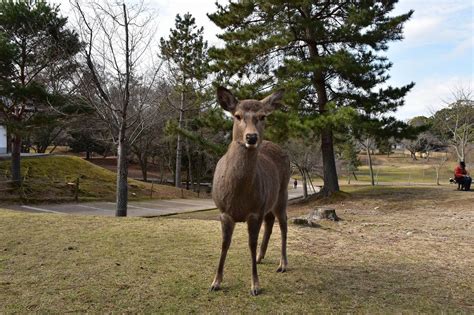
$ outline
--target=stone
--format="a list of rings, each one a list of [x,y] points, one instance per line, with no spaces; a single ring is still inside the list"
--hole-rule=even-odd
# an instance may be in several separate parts
[[[290,219],[291,223],[299,225],[303,225],[313,227],[320,227],[317,221],[324,220],[339,221],[340,219],[333,208],[318,208],[307,215],[294,218]]]
[[[298,217],[292,218],[291,217],[290,222],[297,225],[300,225],[312,227],[320,227],[320,225],[316,222],[314,220],[310,220],[309,217],[310,216],[302,216]]]
[[[311,220],[321,220],[325,219],[333,221],[339,221],[340,219],[337,215],[335,209],[333,208],[318,208],[312,212],[309,216]]]

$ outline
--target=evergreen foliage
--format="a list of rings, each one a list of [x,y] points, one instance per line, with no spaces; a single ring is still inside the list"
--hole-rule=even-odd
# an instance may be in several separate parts
[[[202,81],[207,77],[208,59],[207,54],[208,46],[207,42],[203,38],[204,27],[198,28],[195,23],[195,19],[189,12],[182,17],[178,14],[175,19],[175,29],[170,30],[171,33],[168,39],[160,38],[161,53],[164,58],[172,63],[172,67],[171,71],[176,73],[179,82],[183,84],[183,89],[188,81]]]
[[[45,121],[41,119],[33,119],[36,112],[48,110],[58,99],[57,95],[52,95],[46,84],[40,80],[42,74],[47,68],[59,63],[67,64],[78,51],[80,46],[77,34],[66,28],[67,18],[59,16],[59,8],[51,6],[43,1],[1,1],[0,6],[0,54],[2,61],[0,68],[0,121],[6,124],[12,138],[12,176],[15,181],[20,182],[20,149],[22,140],[36,123]]]
[[[359,117],[358,121],[367,121],[366,126],[371,129],[376,125],[388,131],[403,125],[386,115],[403,105],[403,98],[415,83],[400,87],[385,86],[392,63],[381,53],[388,49],[388,42],[402,39],[403,24],[412,16],[413,10],[395,17],[392,13],[396,1],[349,1],[325,2],[310,0],[287,1],[273,0],[244,0],[223,5],[217,4],[217,12],[207,16],[225,32],[218,36],[226,43],[224,48],[210,49],[210,55],[215,59],[215,69],[219,71],[221,76],[246,92],[261,92],[271,86],[285,87],[287,91],[285,101],[290,109],[298,111],[300,117],[309,118],[316,134],[320,134],[324,169],[324,188],[327,194],[339,190],[333,146],[333,132],[342,127],[343,117],[350,115]]]

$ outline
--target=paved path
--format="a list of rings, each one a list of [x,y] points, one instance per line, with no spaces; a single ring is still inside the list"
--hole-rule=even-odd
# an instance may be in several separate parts
[[[150,217],[166,215],[203,210],[215,209],[216,207],[212,199],[182,199],[135,201],[129,202],[128,207],[127,215],[133,217]],[[115,216],[115,202],[89,202],[87,203],[46,204],[34,205],[20,205],[2,206],[2,208],[20,211],[39,213],[50,213],[65,214],[84,215],[107,216]],[[302,188],[289,190],[289,199],[295,199],[303,196]]]

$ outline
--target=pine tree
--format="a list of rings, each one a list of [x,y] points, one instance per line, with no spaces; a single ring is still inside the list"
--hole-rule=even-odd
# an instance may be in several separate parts
[[[171,74],[176,78],[176,83],[180,96],[180,103],[177,107],[179,112],[178,129],[183,128],[187,106],[186,94],[191,93],[195,95],[197,91],[196,86],[200,84],[207,76],[208,60],[207,51],[208,44],[203,38],[203,28],[198,28],[193,17],[190,13],[186,13],[183,18],[178,14],[175,20],[175,29],[171,29],[171,34],[168,39],[160,38],[162,56],[169,62]],[[182,143],[182,136],[179,132],[177,136],[176,157],[175,182],[176,187],[181,187]]]
[[[0,66],[0,118],[6,124],[12,139],[12,179],[19,184],[21,179],[20,172],[20,154],[22,139],[25,135],[32,122],[32,117],[43,107],[49,107],[50,94],[47,88],[39,78],[46,69],[56,64],[70,62],[72,57],[78,52],[80,45],[77,34],[66,28],[67,18],[59,16],[59,8],[49,6],[45,1],[0,1],[0,55],[2,62]]]
[[[239,78],[239,84],[252,83],[254,91],[262,87],[254,86],[260,83],[285,87],[288,91],[285,102],[299,112],[301,116],[313,119],[315,134],[320,134],[323,162],[324,184],[323,193],[328,194],[339,190],[333,145],[334,130],[341,127],[337,117],[344,109],[351,108],[362,117],[378,116],[395,110],[402,105],[404,95],[414,86],[413,82],[400,88],[380,87],[389,77],[387,73],[392,65],[381,52],[388,50],[388,42],[402,39],[403,24],[409,19],[413,11],[395,17],[391,12],[396,1],[325,1],[303,0],[291,1],[269,0],[244,0],[224,6],[217,4],[218,11],[208,16],[214,23],[225,31],[220,37],[226,44],[224,48],[210,51],[211,56],[216,60],[215,65],[227,78]]]

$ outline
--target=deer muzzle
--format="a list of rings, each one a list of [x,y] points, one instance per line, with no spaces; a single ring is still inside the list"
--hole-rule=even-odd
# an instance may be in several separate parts
[[[258,134],[256,133],[248,133],[250,134],[246,134],[245,138],[246,142],[245,144],[247,148],[253,148],[257,147],[258,138]]]

